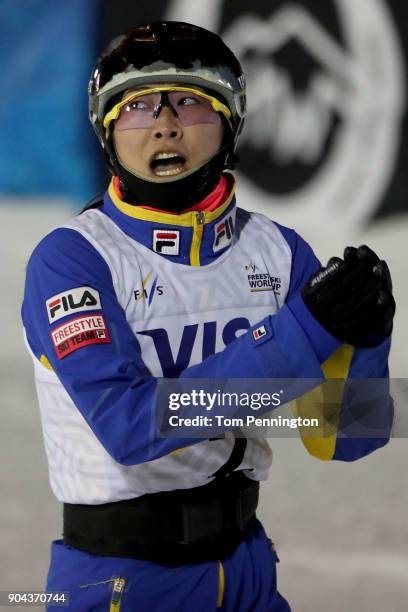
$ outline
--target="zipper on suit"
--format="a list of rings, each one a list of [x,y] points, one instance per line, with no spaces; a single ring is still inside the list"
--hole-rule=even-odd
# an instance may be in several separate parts
[[[123,578],[113,578],[111,579],[103,580],[97,582],[80,585],[80,588],[88,588],[106,584],[113,583],[112,592],[110,602],[109,612],[120,612],[121,607],[122,597],[126,584],[126,580]]]
[[[109,612],[120,612],[121,603],[122,597],[126,583],[125,579],[121,578],[114,579],[113,589],[110,604],[110,608]]]
[[[200,266],[200,249],[202,240],[204,225],[205,217],[204,212],[200,211],[194,215],[193,220],[193,235],[190,253],[190,264],[193,266]]]

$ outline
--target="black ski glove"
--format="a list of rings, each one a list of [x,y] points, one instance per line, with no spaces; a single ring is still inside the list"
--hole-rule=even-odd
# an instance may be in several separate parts
[[[305,285],[302,290],[302,297],[310,312],[327,331],[339,340],[357,347],[373,347],[382,343],[392,332],[395,303],[392,293],[392,282],[387,264],[382,260],[368,247],[364,245],[358,248],[348,247],[344,250],[343,260],[336,257],[329,259],[326,268],[322,267]]]

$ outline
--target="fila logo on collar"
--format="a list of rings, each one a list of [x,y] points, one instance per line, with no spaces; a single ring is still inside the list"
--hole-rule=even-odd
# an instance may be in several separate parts
[[[72,313],[93,310],[101,310],[101,305],[99,292],[92,288],[86,286],[76,288],[54,295],[46,301],[46,305],[49,323],[53,323],[63,317]]]
[[[176,230],[154,229],[153,232],[153,251],[163,255],[171,255],[175,256],[179,255],[180,245],[180,230]]]
[[[213,251],[216,252],[229,246],[232,241],[234,233],[234,219],[232,214],[230,214],[214,226],[214,231],[215,233],[213,247]]]

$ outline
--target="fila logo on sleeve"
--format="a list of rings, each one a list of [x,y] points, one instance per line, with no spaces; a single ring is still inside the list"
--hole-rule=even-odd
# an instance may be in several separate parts
[[[265,326],[263,325],[257,328],[258,329],[253,330],[253,337],[255,341],[257,341],[261,339],[267,335],[267,331]]]
[[[233,237],[234,231],[234,225],[233,216],[229,215],[221,221],[214,226],[215,236],[214,238],[213,251],[216,252],[228,246],[231,242]]]
[[[53,296],[46,301],[46,305],[49,323],[53,323],[69,314],[85,311],[94,310],[101,310],[101,305],[99,292],[90,287],[79,287],[58,294]]]
[[[180,235],[180,231],[176,230],[154,229],[153,232],[153,251],[165,255],[172,255],[176,256],[179,255]]]

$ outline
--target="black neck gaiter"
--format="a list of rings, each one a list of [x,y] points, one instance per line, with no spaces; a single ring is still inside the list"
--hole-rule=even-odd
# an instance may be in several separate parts
[[[147,181],[135,175],[124,168],[117,159],[113,170],[120,180],[120,187],[124,201],[134,205],[147,205],[167,211],[177,213],[187,209],[199,202],[212,192],[218,184],[222,172],[226,166],[226,159],[229,147],[223,146],[217,154],[195,172],[181,179],[160,183]]]

